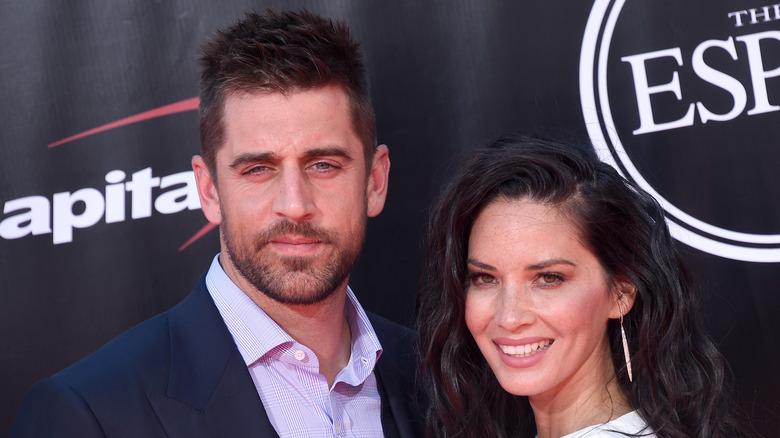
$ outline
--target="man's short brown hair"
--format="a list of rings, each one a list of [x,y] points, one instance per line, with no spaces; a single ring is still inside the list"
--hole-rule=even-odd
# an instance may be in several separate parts
[[[201,68],[199,113],[202,156],[211,173],[216,176],[216,154],[224,141],[225,124],[222,119],[226,97],[234,93],[280,93],[284,94],[332,85],[339,85],[348,95],[353,129],[363,143],[366,166],[370,168],[376,147],[375,117],[371,102],[368,77],[358,43],[354,41],[345,23],[324,18],[308,11],[278,11],[269,9],[263,14],[252,12],[232,26],[219,31],[203,45],[199,59]]]

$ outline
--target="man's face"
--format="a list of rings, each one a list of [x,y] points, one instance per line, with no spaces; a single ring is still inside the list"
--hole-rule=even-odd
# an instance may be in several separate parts
[[[330,86],[283,95],[278,93],[232,95],[227,97],[224,108],[225,142],[216,154],[216,175],[210,175],[199,156],[192,160],[204,212],[210,221],[221,225],[222,265],[228,275],[251,297],[257,292],[284,304],[313,304],[346,287],[347,279],[361,249],[367,216],[378,215],[384,204],[389,166],[387,150],[384,146],[378,148],[370,173],[366,172],[363,146],[352,127],[348,97],[340,87]]]

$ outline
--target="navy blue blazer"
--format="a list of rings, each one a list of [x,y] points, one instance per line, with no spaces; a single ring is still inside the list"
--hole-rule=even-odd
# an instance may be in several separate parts
[[[191,294],[174,308],[129,330],[84,359],[53,376],[36,383],[25,396],[11,434],[11,438],[34,437],[111,437],[171,437],[186,438],[209,437],[276,437],[248,370],[207,290],[204,275]],[[383,347],[383,352],[375,368],[382,404],[382,424],[386,437],[423,437],[423,409],[415,391],[414,332],[375,315],[368,315]]]

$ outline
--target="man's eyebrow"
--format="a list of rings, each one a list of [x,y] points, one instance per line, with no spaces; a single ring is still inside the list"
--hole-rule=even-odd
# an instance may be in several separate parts
[[[277,157],[276,153],[270,152],[262,152],[260,153],[246,153],[239,155],[232,163],[228,164],[231,169],[235,169],[244,165],[251,163],[274,161]]]
[[[235,169],[249,163],[268,162],[272,162],[278,159],[278,155],[273,152],[261,152],[257,153],[245,153],[238,156],[229,166],[231,169]],[[303,157],[308,159],[313,158],[331,156],[340,157],[349,161],[354,161],[353,157],[346,151],[342,148],[333,146],[335,147],[323,147],[310,149],[304,152]]]
[[[335,146],[331,147],[326,147],[316,148],[305,151],[304,156],[308,158],[324,157],[329,156],[340,157],[349,161],[353,161],[353,158],[345,149]]]

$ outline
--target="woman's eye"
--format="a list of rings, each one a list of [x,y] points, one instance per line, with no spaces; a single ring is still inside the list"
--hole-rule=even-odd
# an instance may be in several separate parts
[[[553,286],[562,283],[563,279],[561,275],[553,273],[541,273],[538,277],[540,283],[544,286]]]
[[[480,284],[491,284],[496,282],[496,281],[495,277],[489,274],[481,273],[474,273],[476,274],[472,274],[471,278],[473,283]]]

